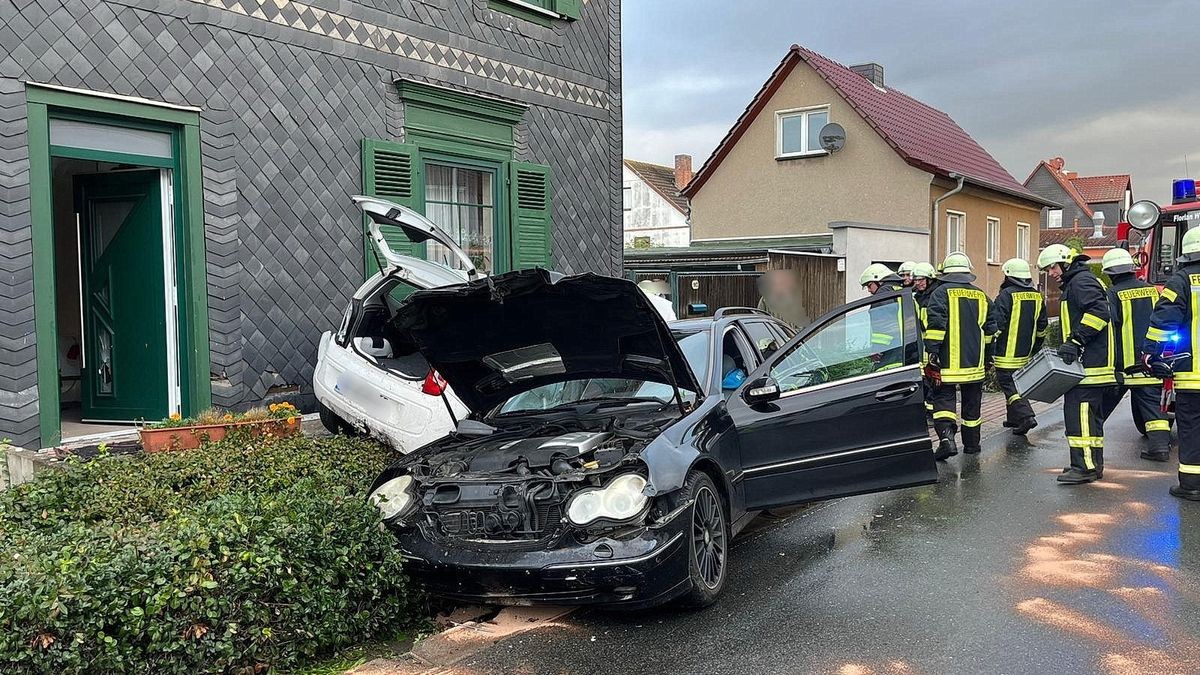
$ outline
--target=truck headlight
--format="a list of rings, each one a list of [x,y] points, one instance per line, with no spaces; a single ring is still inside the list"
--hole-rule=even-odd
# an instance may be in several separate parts
[[[413,488],[414,481],[411,475],[404,475],[386,481],[370,494],[369,499],[379,510],[382,518],[385,522],[399,522],[413,511],[416,505],[416,500]]]
[[[625,474],[615,478],[602,488],[591,488],[579,492],[572,497],[567,507],[567,517],[575,525],[582,526],[599,519],[618,521],[628,520],[636,516],[646,508],[649,499],[643,492],[646,486],[646,479],[639,474]]]

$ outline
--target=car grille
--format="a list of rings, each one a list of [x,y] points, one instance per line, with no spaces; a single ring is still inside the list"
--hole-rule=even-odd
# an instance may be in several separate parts
[[[537,540],[558,530],[563,517],[562,505],[548,500],[536,502],[532,527],[527,528],[521,512],[496,508],[450,509],[438,509],[432,514],[442,533],[447,536],[457,538],[507,540]]]

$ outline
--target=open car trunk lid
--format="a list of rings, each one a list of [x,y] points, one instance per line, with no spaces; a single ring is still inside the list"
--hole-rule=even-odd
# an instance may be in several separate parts
[[[401,330],[408,331],[422,353],[472,411],[482,414],[519,393],[556,382],[593,378],[616,378],[652,381],[695,392],[701,391],[668,327],[642,291],[632,281],[589,274],[568,277],[541,269],[516,271],[455,286],[416,292],[401,306],[394,321]]]
[[[459,283],[480,277],[470,257],[450,236],[426,217],[409,208],[384,199],[359,195],[352,197],[352,201],[364,212],[368,219],[370,235],[378,252],[383,259],[385,271],[404,270],[417,285],[429,288]],[[459,265],[460,270],[436,262],[402,254],[392,249],[382,231],[383,225],[397,228],[407,239],[415,244],[432,241],[446,248]]]

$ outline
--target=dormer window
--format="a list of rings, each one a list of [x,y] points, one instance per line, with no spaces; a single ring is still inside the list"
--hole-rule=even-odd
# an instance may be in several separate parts
[[[829,106],[819,106],[810,108],[776,111],[777,131],[776,158],[798,157],[828,154],[821,147],[819,135],[820,130],[829,122]]]

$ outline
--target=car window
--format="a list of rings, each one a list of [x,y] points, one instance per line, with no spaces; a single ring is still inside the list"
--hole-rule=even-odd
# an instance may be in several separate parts
[[[836,317],[798,343],[792,346],[787,354],[770,368],[769,374],[778,383],[781,392],[793,391],[804,387],[827,383],[907,365],[906,351],[911,355],[915,351],[905,349],[905,321],[900,296],[894,296],[869,305],[863,305]]]
[[[776,352],[782,343],[779,338],[771,329],[770,325],[764,321],[747,321],[742,323],[755,347],[764,359]]]

